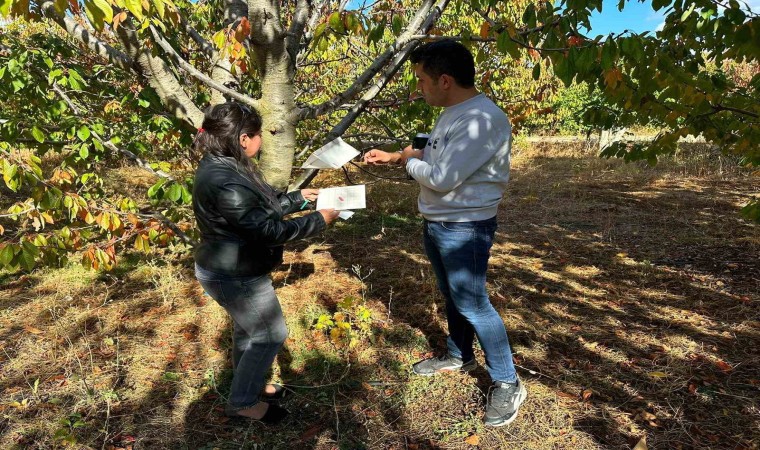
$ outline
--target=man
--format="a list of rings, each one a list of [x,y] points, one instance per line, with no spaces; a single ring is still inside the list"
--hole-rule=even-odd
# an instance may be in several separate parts
[[[500,426],[512,423],[528,392],[517,376],[504,323],[488,298],[486,287],[487,264],[497,224],[497,209],[508,181],[511,144],[511,126],[505,113],[474,87],[475,68],[472,54],[461,44],[449,39],[422,45],[410,56],[418,81],[418,88],[428,104],[445,108],[439,117],[423,150],[415,150],[410,146],[395,154],[373,149],[365,154],[365,162],[373,164],[392,163],[404,164],[409,175],[421,185],[418,206],[424,218],[424,239],[425,249],[437,278],[439,288],[445,299],[449,332],[447,354],[417,362],[412,369],[417,374],[427,376],[454,370],[469,371],[477,366],[473,351],[473,342],[476,335],[485,354],[487,368],[493,382],[487,401],[485,425]]]

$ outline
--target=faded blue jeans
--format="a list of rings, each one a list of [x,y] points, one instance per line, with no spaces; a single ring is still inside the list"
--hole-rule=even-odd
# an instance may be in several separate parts
[[[210,272],[196,265],[195,274],[204,290],[230,314],[234,323],[232,356],[233,370],[233,377],[228,404],[234,410],[244,409],[259,403],[259,395],[266,383],[265,377],[288,334],[286,323],[269,274],[256,277],[230,277]]]
[[[476,335],[485,354],[487,369],[493,381],[514,382],[517,378],[505,326],[501,318],[490,302],[486,289],[486,273],[497,222],[495,218],[471,222],[424,222],[424,243],[426,252],[438,280],[438,286],[445,299],[449,332],[447,343],[449,354],[466,362],[474,359],[473,346]]]

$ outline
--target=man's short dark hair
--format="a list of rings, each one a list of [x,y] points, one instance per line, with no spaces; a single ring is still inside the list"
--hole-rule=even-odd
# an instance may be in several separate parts
[[[465,46],[458,42],[448,39],[425,44],[415,49],[410,56],[410,61],[414,64],[421,64],[423,70],[437,80],[441,75],[445,74],[451,76],[456,81],[458,85],[464,88],[470,88],[474,86],[475,70],[474,59],[471,53]]]

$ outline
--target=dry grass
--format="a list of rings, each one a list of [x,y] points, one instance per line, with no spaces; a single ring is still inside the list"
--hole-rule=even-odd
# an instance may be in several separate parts
[[[522,378],[531,393],[513,426],[487,430],[480,423],[487,381],[485,370],[430,379],[410,377],[409,364],[443,345],[445,333],[442,302],[421,246],[420,219],[415,215],[415,185],[399,181],[374,182],[352,172],[352,177],[369,181],[368,208],[321,237],[291,246],[284,265],[273,275],[292,333],[272,375],[292,386],[286,405],[294,413],[283,428],[229,423],[220,414],[229,379],[229,323],[223,311],[194,283],[189,255],[140,260],[128,257],[114,274],[96,274],[75,267],[23,275],[1,275],[0,352],[0,448],[53,448],[69,435],[82,448],[254,448],[257,443],[269,448],[468,448],[477,440],[480,448],[568,449],[630,448],[646,435],[649,448],[708,448],[757,449],[760,438],[760,262],[760,232],[737,215],[738,206],[757,193],[756,180],[706,148],[691,148],[653,168],[599,159],[578,145],[517,148],[511,185],[501,211],[489,282],[492,300],[507,324]],[[337,348],[311,326],[320,314],[335,312],[336,304],[347,296],[364,298],[374,315],[373,335],[351,351]],[[337,172],[316,180],[319,185],[343,183]],[[73,428],[60,422],[79,415],[84,426]]]

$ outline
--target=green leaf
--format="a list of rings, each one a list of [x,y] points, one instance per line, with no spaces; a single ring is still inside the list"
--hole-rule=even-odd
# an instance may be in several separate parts
[[[8,266],[12,260],[14,255],[14,251],[12,245],[8,244],[0,249],[0,266]]]
[[[133,14],[138,21],[142,21],[144,16],[143,13],[141,0],[126,0],[125,5],[129,12]]]
[[[517,45],[511,38],[507,31],[503,31],[497,38],[497,48],[500,52],[509,54],[511,56],[515,59],[519,59],[520,57],[519,49]]]
[[[89,156],[89,151],[88,146],[84,145],[82,145],[79,150],[79,156],[83,159],[87,159]]]
[[[82,141],[84,142],[88,140],[90,138],[91,134],[89,128],[85,126],[83,126],[78,129],[76,133],[78,138]]]
[[[327,24],[326,23],[322,23],[317,26],[314,32],[313,39],[319,39],[323,34],[327,28]]]
[[[680,21],[683,22],[691,15],[694,10],[696,6],[696,3],[692,3],[690,6],[690,8],[684,12],[680,18]]]
[[[605,43],[602,49],[602,62],[601,60],[602,69],[608,70],[614,67],[616,58],[617,60],[617,49],[614,39],[608,38]]]
[[[741,214],[746,218],[754,221],[760,223],[760,201],[755,200],[744,206],[741,210]]]
[[[105,24],[113,22],[113,10],[110,4],[107,0],[84,0],[85,13],[92,24],[97,30],[102,30]]]
[[[9,16],[10,10],[12,4],[12,0],[0,0],[0,16],[5,17]]]
[[[341,15],[339,12],[335,12],[330,15],[328,22],[330,27],[334,30],[339,33],[343,33],[345,30]]]
[[[39,253],[39,249],[35,245],[25,240],[22,244],[22,250],[19,256],[19,261],[22,267],[28,270],[33,269],[35,265],[35,260]]]
[[[33,138],[39,142],[39,143],[43,143],[45,139],[45,135],[44,135],[43,131],[36,126],[33,126],[31,131]]]
[[[541,65],[538,63],[536,63],[533,68],[532,73],[532,77],[534,80],[538,80],[540,77],[541,69]]]
[[[401,32],[403,28],[403,24],[402,17],[397,14],[393,16],[392,21],[391,27],[394,34],[394,35],[398,36]]]
[[[168,190],[167,195],[170,200],[174,202],[176,202],[180,199],[182,195],[182,191],[181,187],[177,184],[175,183],[170,186]]]
[[[163,178],[158,180],[155,184],[148,189],[147,194],[149,198],[155,198],[158,191],[167,181],[167,180]]]

